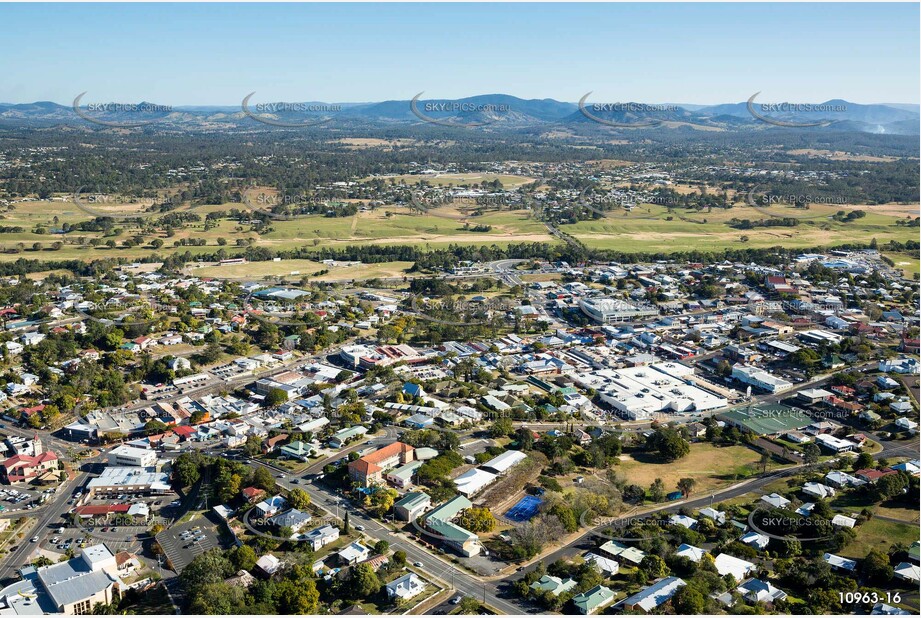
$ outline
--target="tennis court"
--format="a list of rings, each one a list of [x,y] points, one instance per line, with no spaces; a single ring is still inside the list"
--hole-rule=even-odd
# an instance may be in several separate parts
[[[524,522],[529,520],[537,514],[542,503],[541,499],[535,496],[527,495],[518,502],[505,513],[505,517],[511,521],[520,522]]]

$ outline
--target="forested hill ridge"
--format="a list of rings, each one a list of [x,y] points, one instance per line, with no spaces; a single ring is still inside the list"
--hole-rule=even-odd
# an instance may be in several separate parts
[[[77,127],[90,127],[96,119],[104,123],[123,124],[144,123],[142,129],[198,130],[205,131],[297,128],[297,125],[323,126],[330,130],[347,126],[399,127],[429,121],[440,126],[471,126],[492,130],[505,128],[546,130],[555,127],[580,132],[608,129],[648,130],[654,128],[679,129],[685,127],[696,127],[702,130],[753,131],[781,128],[802,128],[817,131],[841,131],[904,135],[919,135],[919,110],[917,105],[899,104],[860,104],[838,99],[821,102],[778,103],[763,99],[705,106],[689,104],[666,104],[632,101],[628,98],[616,101],[597,101],[586,93],[578,103],[549,99],[524,99],[505,94],[487,94],[457,99],[423,98],[421,92],[418,98],[360,103],[347,103],[256,101],[256,95],[238,105],[162,105],[144,102],[119,102],[120,106],[131,105],[141,109],[122,110],[105,101],[91,101],[88,94],[78,101],[76,111],[73,102],[0,103],[0,127],[67,125]]]

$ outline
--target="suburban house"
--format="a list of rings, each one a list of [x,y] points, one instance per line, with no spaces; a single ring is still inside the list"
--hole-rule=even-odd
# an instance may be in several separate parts
[[[257,504],[254,509],[257,514],[262,517],[271,517],[283,509],[287,504],[285,498],[280,495],[276,495]]]
[[[616,575],[619,571],[620,566],[618,562],[614,560],[592,552],[586,552],[583,556],[586,563],[591,565],[603,575],[608,576]]]
[[[778,600],[783,600],[787,598],[787,594],[783,591],[775,587],[768,582],[753,578],[747,580],[737,587],[736,591],[742,595],[746,600],[752,603],[763,603],[772,604]]]
[[[806,482],[801,492],[815,498],[824,499],[833,497],[837,494],[834,489],[823,484],[815,482]]]
[[[921,567],[907,562],[903,562],[894,567],[894,575],[895,577],[904,581],[910,582],[916,585],[921,581]]]
[[[717,571],[721,576],[729,574],[733,576],[738,581],[743,581],[750,573],[756,569],[756,565],[745,560],[734,557],[725,553],[722,553],[716,557],[714,561]]]
[[[770,542],[770,538],[767,536],[753,531],[748,532],[739,539],[740,542],[754,548],[762,550],[766,549]]]
[[[840,527],[854,528],[856,524],[856,519],[840,514],[836,514],[832,519],[832,525]]]
[[[299,534],[310,522],[312,518],[310,514],[301,511],[297,509],[291,509],[280,514],[276,515],[269,520],[269,523],[280,528],[290,528],[295,536]]]
[[[337,554],[341,563],[347,565],[354,565],[367,560],[370,555],[371,551],[370,549],[359,542],[356,541],[347,546]]]
[[[684,543],[676,549],[676,556],[684,557],[695,563],[699,563],[705,554],[707,554],[706,550]]]
[[[577,584],[576,580],[569,578],[562,580],[561,578],[545,574],[537,581],[533,582],[530,586],[532,590],[540,592],[548,592],[554,596],[557,596],[574,588]]]
[[[666,577],[624,600],[620,605],[628,610],[649,612],[669,601],[680,588],[686,585],[685,581],[676,577]]]
[[[420,594],[425,588],[425,582],[414,573],[410,573],[394,580],[386,584],[385,587],[389,598],[405,600],[410,599]]]
[[[367,434],[368,430],[364,426],[359,425],[339,430],[329,439],[329,445],[333,448],[341,448],[350,441]]]
[[[785,508],[789,505],[791,501],[776,493],[773,493],[768,495],[762,496],[761,501],[762,501],[775,508]]]
[[[279,450],[281,455],[287,457],[304,461],[306,461],[316,450],[312,445],[298,440],[285,445],[281,446]]]
[[[260,488],[252,487],[248,487],[241,490],[241,494],[248,503],[253,503],[260,499],[264,496],[266,492]]]
[[[831,566],[832,570],[837,571],[842,571],[855,572],[857,565],[857,561],[849,559],[829,553],[825,553],[823,556],[823,560]]]
[[[339,538],[340,534],[339,528],[331,525],[326,525],[310,531],[302,536],[301,540],[309,543],[313,551],[316,551]]]
[[[726,513],[709,507],[702,509],[698,513],[700,517],[704,517],[712,520],[718,525],[723,525],[726,521]]]
[[[625,560],[630,562],[636,565],[640,564],[646,555],[643,551],[636,548],[630,547],[616,541],[611,540],[601,545],[599,549],[604,553],[616,559]]]
[[[572,600],[580,614],[587,615],[591,614],[608,605],[614,600],[615,594],[612,590],[602,585],[599,585],[583,593],[574,596]]]
[[[258,559],[255,566],[256,571],[261,573],[270,578],[280,569],[283,563],[275,556],[271,554],[266,554]]]

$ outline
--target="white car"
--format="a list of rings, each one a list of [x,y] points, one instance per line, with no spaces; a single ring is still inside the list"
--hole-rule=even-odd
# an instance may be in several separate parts
[[[413,565],[418,568],[422,568],[424,566],[422,562],[420,561],[416,561],[418,562],[414,562]]]
[[[31,539],[32,544],[33,543],[37,543],[40,537],[36,536]]]
[[[459,595],[455,597],[450,601],[452,605],[456,605],[460,603],[463,597]]]

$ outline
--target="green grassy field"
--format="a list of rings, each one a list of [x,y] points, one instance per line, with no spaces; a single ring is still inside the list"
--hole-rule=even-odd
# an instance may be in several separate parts
[[[72,232],[66,235],[33,233],[36,227],[51,229],[88,220],[93,216],[80,210],[71,202],[49,201],[18,204],[0,220],[0,225],[25,228],[23,232],[0,234],[0,249],[19,251],[0,254],[0,261],[14,261],[20,258],[54,260],[116,258],[137,259],[155,251],[148,244],[157,237],[165,243],[157,253],[167,254],[178,250],[196,255],[212,253],[217,249],[219,237],[227,240],[226,251],[231,254],[239,250],[234,245],[237,238],[254,238],[260,246],[281,250],[326,246],[344,246],[358,244],[419,245],[426,249],[437,249],[453,245],[506,245],[519,242],[557,242],[547,231],[545,226],[524,211],[489,212],[481,216],[465,218],[454,209],[440,209],[434,214],[416,214],[404,207],[388,206],[346,217],[333,218],[317,215],[272,221],[270,231],[260,234],[250,230],[250,226],[229,220],[219,220],[215,226],[205,231],[203,221],[176,230],[173,236],[146,233],[126,220],[115,224],[123,230],[118,235],[105,237],[99,232]],[[193,209],[203,217],[210,211],[235,209],[246,210],[246,205],[230,203]],[[174,242],[185,238],[205,239],[207,245],[202,247],[174,247]],[[131,248],[122,247],[122,242],[136,234],[144,235],[144,244]],[[464,221],[469,221],[470,226],[492,226],[488,232],[465,229]],[[117,248],[107,248],[104,243],[110,239],[116,242]],[[97,238],[103,245],[94,247],[88,243]],[[57,250],[51,250],[54,242],[65,243]],[[85,245],[74,244],[79,237],[84,237]],[[43,246],[38,250],[32,250],[35,242]]]
[[[839,553],[847,558],[864,558],[871,549],[877,549],[885,553],[893,543],[902,543],[908,545],[919,540],[918,524],[902,524],[874,518],[857,528],[857,538]]]
[[[55,200],[18,203],[0,216],[0,226],[24,228],[21,232],[0,234],[0,261],[14,261],[20,258],[54,260],[116,258],[137,259],[155,252],[149,244],[157,238],[165,244],[157,252],[162,256],[178,250],[196,256],[215,252],[220,237],[228,241],[224,249],[231,255],[241,250],[234,245],[237,238],[252,239],[260,246],[278,250],[318,247],[338,247],[358,244],[415,245],[428,251],[453,245],[496,245],[501,247],[520,242],[558,243],[543,224],[525,211],[490,211],[480,217],[446,206],[421,215],[399,206],[383,206],[348,217],[308,216],[270,222],[270,230],[258,234],[246,223],[223,219],[206,231],[202,221],[177,230],[169,239],[162,231],[148,232],[125,220],[118,220],[119,233],[104,237],[101,232],[35,233],[36,228],[51,230],[91,219],[92,215],[78,208],[71,196],[59,196]],[[839,206],[814,206],[808,213],[811,219],[794,228],[731,229],[726,223],[732,218],[762,219],[765,215],[746,206],[692,214],[685,211],[668,212],[664,206],[644,205],[625,216],[615,214],[607,218],[564,225],[560,228],[592,248],[632,251],[718,250],[723,248],[784,246],[797,247],[833,246],[841,243],[916,239],[917,228],[895,226],[895,221],[918,209],[914,206],[863,207],[870,214],[848,224],[827,219]],[[909,274],[919,272],[918,259],[894,253],[890,257]],[[243,204],[230,203],[193,208],[202,217],[210,211],[250,208]],[[174,242],[192,238],[206,240],[203,247],[175,247]],[[101,205],[96,209],[134,212],[139,206],[130,204],[119,207]],[[125,248],[121,244],[136,234],[144,239],[140,246]],[[782,207],[772,207],[777,216],[790,213]],[[115,249],[104,246],[109,239],[116,242]],[[64,243],[57,249],[52,248],[56,242]]]
[[[685,477],[693,478],[696,482],[692,494],[697,495],[724,486],[758,471],[759,454],[744,446],[717,447],[707,443],[696,443],[691,446],[691,453],[675,462],[666,464],[653,459],[635,459],[629,456],[622,456],[620,464],[614,470],[628,482],[645,487],[651,485],[656,478],[661,478],[668,492],[675,490],[679,479]],[[776,467],[772,462],[768,469]]]
[[[851,242],[867,243],[874,237],[881,243],[891,240],[905,241],[917,238],[918,229],[896,226],[895,221],[910,213],[917,214],[917,206],[894,207],[890,206],[875,211],[873,206],[862,207],[868,214],[864,217],[849,223],[838,222],[827,218],[842,208],[836,205],[815,205],[806,213],[777,206],[762,210],[778,216],[798,215],[811,217],[794,228],[774,227],[745,230],[730,228],[727,223],[732,218],[756,220],[769,218],[763,212],[742,205],[726,210],[715,209],[711,212],[696,213],[677,209],[671,212],[663,205],[641,205],[628,214],[613,214],[606,218],[564,225],[560,228],[592,248],[628,251],[713,250],[748,247],[759,248],[778,246],[801,248],[836,245]]]
[[[413,266],[413,262],[401,261],[332,267],[322,263],[310,260],[295,259],[267,262],[252,262],[244,264],[218,265],[191,268],[189,272],[197,276],[224,279],[249,279],[270,276],[297,280],[303,276],[309,276],[314,281],[365,280],[375,278],[410,277],[415,275],[406,272]],[[322,275],[315,276],[319,271],[330,271]]]
[[[907,278],[912,278],[920,273],[921,273],[921,260],[916,256],[912,257],[904,253],[890,253],[883,253],[894,262],[896,268],[901,269]]]

